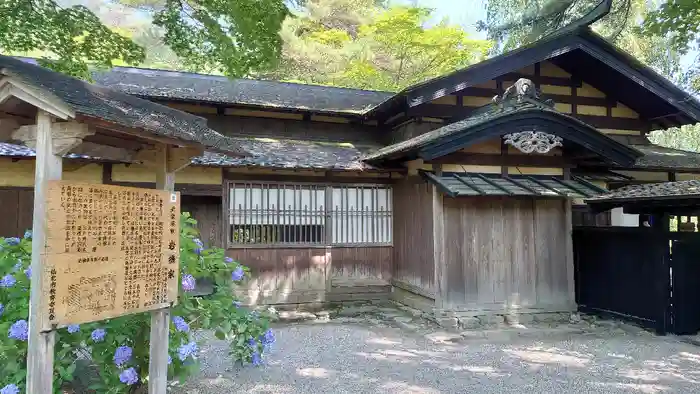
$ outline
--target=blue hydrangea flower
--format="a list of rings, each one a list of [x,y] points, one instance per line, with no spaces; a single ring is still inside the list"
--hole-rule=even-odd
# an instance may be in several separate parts
[[[224,259],[224,262],[228,264],[231,263],[233,263],[233,259],[230,257],[226,256]]]
[[[16,237],[12,237],[10,238],[6,238],[5,240],[8,245],[13,246],[17,245],[20,243],[20,239]]]
[[[100,342],[104,341],[106,335],[106,331],[103,329],[99,328],[94,330],[91,334],[91,337],[94,342]]]
[[[3,304],[1,302],[0,304],[0,317],[3,313],[5,308]]]
[[[194,238],[193,241],[197,246],[197,247],[194,251],[197,255],[201,254],[204,248],[203,242],[198,238]]]
[[[24,272],[27,278],[31,280],[31,274],[32,272],[31,267],[28,267]]]
[[[257,352],[253,352],[251,356],[251,361],[254,366],[258,366],[262,364],[262,359],[259,353],[256,351]]]
[[[131,368],[126,369],[120,373],[119,378],[121,382],[128,385],[132,385],[138,382],[139,378],[137,373],[133,367]]]
[[[274,343],[275,341],[274,333],[273,333],[272,329],[267,329],[264,334],[260,336],[260,340],[264,345],[268,345]]]
[[[178,358],[182,361],[183,361],[192,355],[193,355],[197,352],[198,348],[195,342],[189,342],[191,343],[181,345],[178,349]]]
[[[8,334],[8,338],[22,341],[26,341],[28,338],[28,324],[26,320],[19,320],[12,324],[9,330]]]
[[[31,239],[33,235],[32,231],[30,230],[26,230],[23,237],[25,238],[23,239]]]
[[[231,278],[233,281],[237,281],[241,280],[244,276],[245,274],[242,268],[243,267],[238,266],[237,268],[232,271]]]
[[[182,286],[184,291],[192,291],[194,290],[196,285],[196,281],[194,277],[190,274],[186,274],[182,276]]]
[[[248,341],[248,345],[251,347],[256,347],[257,345],[257,341],[255,339],[251,337]]]
[[[17,394],[19,393],[19,389],[17,385],[13,384],[9,384],[0,389],[0,394]]]
[[[168,357],[168,365],[172,364],[172,358],[169,354]]]
[[[114,363],[117,367],[121,367],[125,365],[131,359],[133,352],[132,348],[128,346],[119,346],[115,351],[113,359]]]
[[[240,301],[235,300],[234,299],[233,304],[236,308],[240,308],[242,304]]]
[[[0,287],[7,288],[13,287],[16,283],[16,280],[13,275],[9,274],[7,274],[1,279],[0,280]]]
[[[182,317],[178,316],[174,316],[172,319],[173,323],[174,324],[176,329],[181,332],[188,332],[190,328],[188,324]]]
[[[77,332],[80,331],[80,326],[75,324],[71,325],[70,324],[67,328],[67,331],[72,334]]]

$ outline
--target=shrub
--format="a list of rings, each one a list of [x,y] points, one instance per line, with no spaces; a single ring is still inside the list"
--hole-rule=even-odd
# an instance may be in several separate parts
[[[212,330],[217,338],[229,341],[232,362],[260,364],[264,353],[275,339],[269,327],[270,314],[246,310],[233,296],[232,287],[249,274],[248,269],[225,256],[221,248],[205,249],[198,237],[195,220],[186,213],[181,215],[180,254],[180,287],[178,303],[171,311],[168,373],[171,379],[184,380],[196,371],[198,345],[193,335],[197,330]],[[54,374],[54,389],[59,393],[62,386],[73,380],[78,359],[89,359],[97,377],[90,388],[100,393],[133,393],[147,381],[149,357],[150,313],[141,313],[93,323],[71,326],[56,331]],[[23,238],[0,238],[0,365],[0,394],[10,394],[25,391],[29,298],[31,247],[31,232],[27,231]],[[213,294],[195,297],[192,292],[202,282],[213,283]]]

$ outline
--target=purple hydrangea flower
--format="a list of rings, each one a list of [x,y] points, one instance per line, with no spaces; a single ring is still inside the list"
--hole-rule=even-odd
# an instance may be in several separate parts
[[[198,238],[194,238],[193,241],[197,246],[197,247],[194,251],[197,255],[201,254],[204,248],[203,242]]]
[[[264,345],[268,345],[274,343],[275,341],[274,333],[273,333],[272,329],[267,329],[264,334],[260,336],[260,340]]]
[[[119,378],[121,382],[128,385],[132,385],[138,382],[139,378],[137,373],[133,367],[125,370],[120,373]]]
[[[13,275],[9,274],[7,274],[1,279],[0,280],[0,287],[8,288],[12,287],[16,284],[16,280]]]
[[[181,345],[178,349],[178,357],[182,362],[190,356],[193,355],[197,352],[198,348],[195,342],[189,342],[191,343]]]
[[[194,290],[196,285],[196,281],[194,277],[190,274],[186,274],[182,276],[182,286],[184,291],[192,291]]]
[[[237,268],[232,271],[231,278],[233,281],[237,281],[241,280],[244,276],[245,275],[244,271],[242,267],[238,266]]]
[[[257,345],[257,341],[255,339],[251,337],[248,341],[248,345],[251,347],[256,347]]]
[[[172,358],[169,354],[168,357],[168,365],[172,364]]]
[[[19,393],[19,389],[17,385],[13,384],[9,384],[0,389],[0,394],[17,394]]]
[[[23,239],[31,239],[33,235],[32,230],[26,230],[23,237],[25,238]]]
[[[67,326],[67,331],[72,334],[77,332],[80,331],[80,326],[75,324]]]
[[[92,334],[91,332],[91,337],[94,342],[100,342],[104,341],[106,335],[106,331],[103,329],[98,328],[98,329],[93,330]]]
[[[224,256],[224,262],[228,264],[233,263],[233,259],[230,257],[226,256],[225,258]]]
[[[119,346],[115,351],[113,359],[114,363],[117,367],[121,367],[125,365],[131,359],[133,351],[131,347],[127,346]]]
[[[31,280],[31,275],[32,271],[31,267],[28,267],[24,272],[27,278]]]
[[[188,332],[190,328],[188,324],[182,317],[178,316],[174,316],[172,319],[173,323],[174,324],[176,329],[181,332]]]
[[[251,361],[254,366],[258,366],[262,364],[262,359],[259,353],[256,351],[257,352],[253,352],[251,356]]]
[[[28,338],[28,324],[26,320],[19,320],[12,324],[9,330],[8,334],[8,338],[22,341],[26,341]]]
[[[5,308],[3,304],[1,302],[0,304],[0,317],[3,313]]]
[[[8,245],[13,246],[17,245],[20,243],[20,239],[16,237],[12,237],[10,238],[6,238],[5,240]]]

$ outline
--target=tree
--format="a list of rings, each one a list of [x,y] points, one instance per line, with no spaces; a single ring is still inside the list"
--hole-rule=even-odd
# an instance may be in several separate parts
[[[271,78],[365,89],[396,91],[418,82],[444,74],[482,59],[490,47],[489,41],[471,39],[460,27],[451,25],[446,21],[426,28],[426,23],[431,15],[431,9],[412,7],[395,7],[387,8],[373,0],[352,1],[348,0],[310,0],[307,5],[308,16],[287,20],[281,32],[285,43],[280,69],[264,76]]]
[[[162,42],[179,57],[186,68],[193,71],[218,72],[233,76],[244,76],[253,71],[272,67],[279,56],[281,48],[281,40],[278,33],[284,19],[289,13],[283,0],[124,0],[130,7],[137,7],[150,18],[162,34]],[[89,66],[111,67],[114,61],[125,64],[137,65],[146,58],[145,50],[133,40],[109,28],[91,11],[84,5],[73,5],[63,8],[54,0],[0,0],[0,50],[11,53],[37,52],[42,55],[41,63],[52,69],[86,79],[90,79]]]

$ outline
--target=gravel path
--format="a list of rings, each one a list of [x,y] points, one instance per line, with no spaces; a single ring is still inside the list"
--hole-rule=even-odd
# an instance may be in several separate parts
[[[202,369],[200,376],[184,387],[173,390],[177,394],[260,393],[389,393],[634,393],[700,393],[700,348],[690,345],[648,335],[577,335],[568,339],[526,340],[498,343],[474,340],[456,344],[435,344],[418,335],[382,325],[319,323],[282,326],[276,329],[277,341],[263,368],[235,367],[226,359],[226,343],[212,339],[202,350]]]

